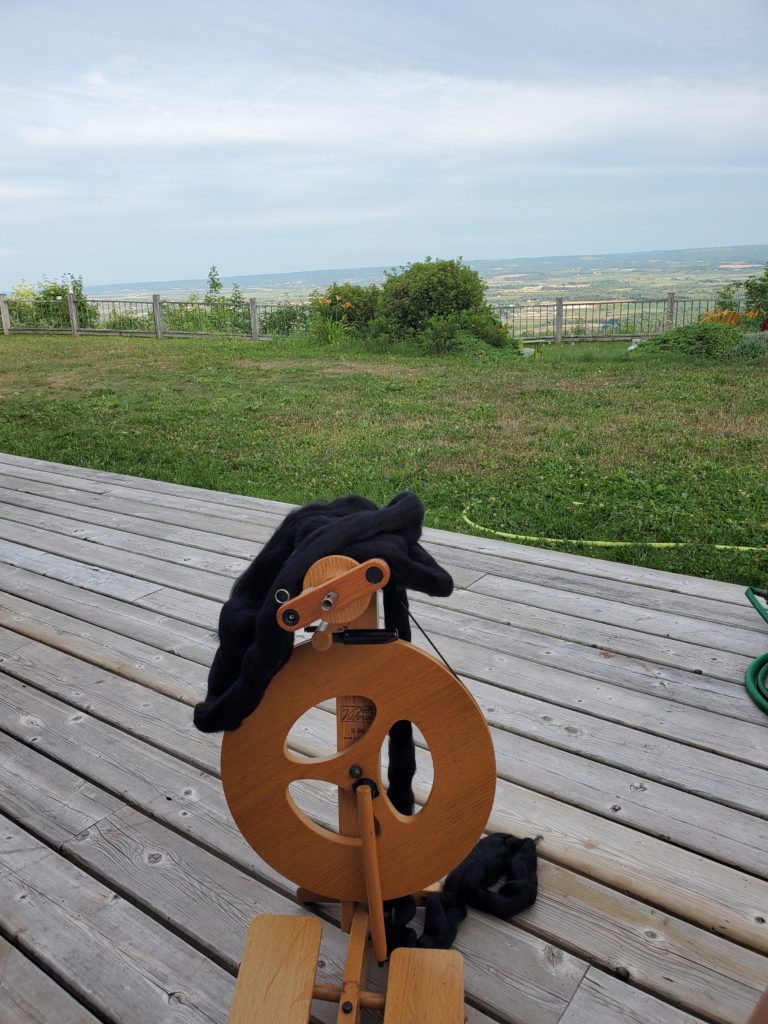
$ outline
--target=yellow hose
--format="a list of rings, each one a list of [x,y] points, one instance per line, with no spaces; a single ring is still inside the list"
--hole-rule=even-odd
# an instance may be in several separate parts
[[[616,541],[604,540],[593,540],[558,538],[518,534],[495,530],[474,522],[467,516],[471,506],[467,506],[462,513],[463,520],[469,525],[474,528],[499,537],[525,543],[539,543],[580,545],[592,547],[624,547],[645,546],[657,549],[667,549],[691,546],[691,542]],[[765,546],[745,546],[714,544],[709,546],[717,550],[728,551],[751,552],[763,551],[768,550]]]

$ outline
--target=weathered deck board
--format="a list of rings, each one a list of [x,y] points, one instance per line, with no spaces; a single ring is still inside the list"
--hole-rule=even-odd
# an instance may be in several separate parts
[[[450,600],[414,599],[414,612],[474,692],[492,727],[500,777],[489,828],[543,836],[539,903],[511,924],[471,914],[458,939],[467,964],[468,1020],[537,1023],[691,1024],[699,1020],[743,1024],[768,978],[768,722],[744,695],[743,666],[768,646],[768,634],[734,585],[428,529],[424,540],[454,576],[457,590]],[[292,914],[291,886],[251,852],[232,824],[218,777],[218,740],[193,731],[189,707],[203,690],[220,606],[236,577],[291,508],[281,503],[0,454],[0,764],[5,769],[0,808],[8,823],[1,855],[0,925],[26,978],[75,993],[74,1008],[118,1024],[127,1024],[152,1005],[152,1020],[219,1020],[206,1001],[230,990],[250,914],[263,908]],[[119,914],[128,940],[147,934],[150,949],[169,936],[169,957],[151,971],[143,955],[131,964],[140,993],[130,1005],[107,1001],[108,976],[121,973],[125,948],[90,963],[102,941],[115,946]],[[305,715],[293,739],[308,754],[332,744],[333,720],[327,708]],[[331,818],[334,806],[323,788],[306,783],[301,804],[320,821]],[[178,978],[196,985],[180,1016],[165,981],[185,961]],[[338,967],[342,939],[328,923],[327,981]],[[419,751],[419,796],[428,793],[431,761]],[[20,877],[39,900],[34,908],[15,901]],[[159,1012],[144,988],[163,978]],[[47,933],[41,923],[50,906],[55,920]],[[79,954],[63,951],[83,934]],[[336,1019],[317,1004],[317,1020]]]
[[[58,1024],[99,1024],[98,1019],[24,955],[0,936],[0,1006],[3,1024],[45,1024],[54,1020]]]

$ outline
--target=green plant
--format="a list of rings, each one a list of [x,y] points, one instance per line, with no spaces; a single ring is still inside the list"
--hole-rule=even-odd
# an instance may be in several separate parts
[[[745,310],[744,317],[748,320],[765,319],[768,315],[768,264],[759,275],[752,275],[743,281],[737,281],[730,283],[719,290],[716,296],[716,311],[739,311],[740,305],[739,299],[743,293]]]
[[[431,318],[437,316],[447,316],[467,310],[481,311],[486,305],[485,298],[486,286],[476,271],[464,265],[461,260],[434,260],[427,258],[424,262],[411,263],[397,271],[388,272],[381,290],[382,298],[382,312],[403,329],[417,333],[425,330]]]
[[[319,318],[316,322],[316,336],[320,342],[335,348],[340,348],[345,341],[350,336],[351,330],[349,324],[342,318],[337,320],[331,319]]]
[[[98,307],[89,303],[83,289],[82,277],[67,276],[69,281],[48,280],[45,276],[34,288],[23,282],[14,288],[9,297],[8,304],[12,325],[20,327],[33,327],[44,326],[53,329],[67,329],[71,328],[67,296],[71,288],[79,326],[84,329],[99,328],[99,316]]]
[[[737,358],[750,360],[760,358],[764,356],[768,356],[768,332],[753,331],[744,333],[734,344],[730,354]]]
[[[675,351],[694,356],[709,358],[721,358],[728,355],[741,335],[738,327],[723,323],[702,322],[679,327],[651,339],[642,346],[641,352],[659,351]]]
[[[289,303],[280,303],[269,312],[262,316],[260,327],[262,332],[267,335],[284,337],[305,332],[309,325],[311,317],[310,307],[306,305],[296,305]]]
[[[350,283],[338,284],[334,282],[321,294],[313,295],[313,304],[317,315],[324,319],[344,319],[359,336],[365,336],[368,332],[372,321],[378,316],[380,301],[380,288],[376,285],[363,286]]]

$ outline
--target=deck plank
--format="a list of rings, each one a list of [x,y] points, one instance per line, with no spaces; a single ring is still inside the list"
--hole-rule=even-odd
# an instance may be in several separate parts
[[[120,1024],[164,1024],[224,1024],[234,988],[233,978],[201,953],[0,814],[0,915],[5,930],[54,977],[65,977],[70,988],[96,1013]]]
[[[100,1024],[95,1016],[17,949],[0,936],[0,1002],[3,1024],[49,1024],[54,1021],[58,1024]]]
[[[661,1001],[648,994],[631,988],[626,984],[593,968],[588,972],[577,993],[561,1019],[560,1024],[698,1024],[700,1019]]]

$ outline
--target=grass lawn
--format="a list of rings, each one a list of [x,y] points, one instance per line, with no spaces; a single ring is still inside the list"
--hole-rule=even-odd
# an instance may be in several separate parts
[[[683,358],[626,352],[626,344],[563,346],[529,360],[489,350],[488,357],[457,356],[427,359],[409,355],[374,355],[352,349],[334,353],[305,341],[206,340],[12,335],[0,341],[0,451],[297,503],[355,491],[383,503],[402,489],[415,489],[426,505],[428,525],[472,533],[462,515],[491,530],[560,540],[543,546],[746,584],[768,584],[768,364],[731,362],[714,365]],[[632,546],[589,548],[579,540],[622,540]],[[658,549],[645,542],[686,542],[682,548]],[[757,551],[719,550],[716,545],[759,547]]]

